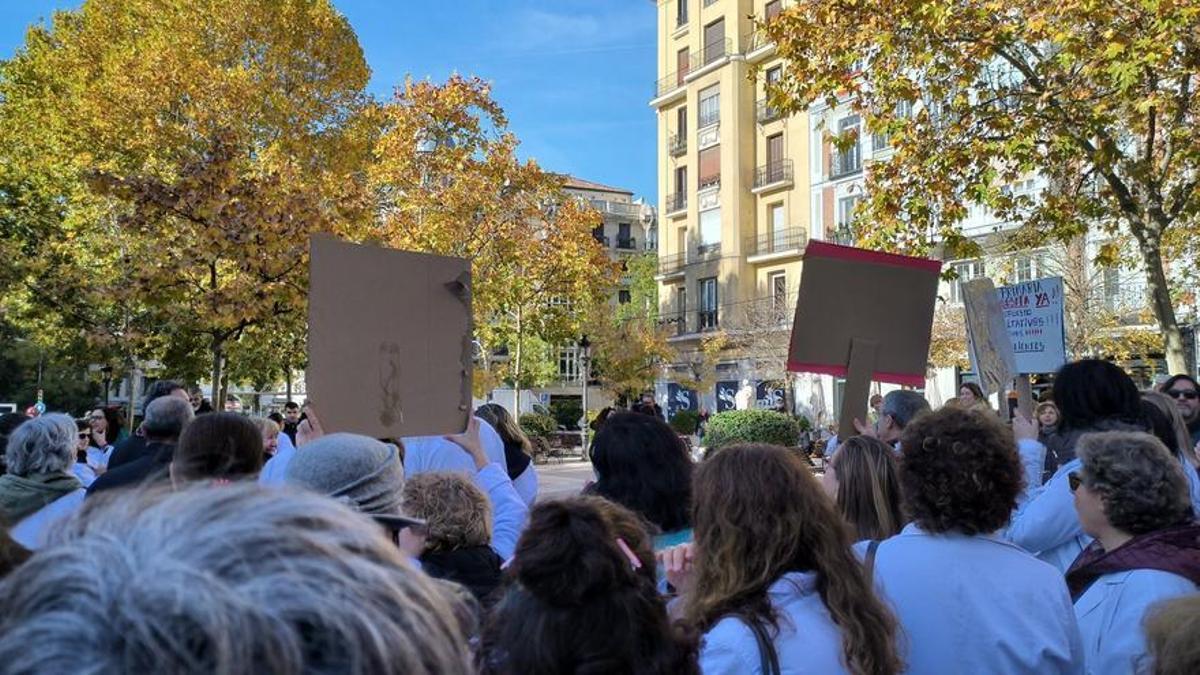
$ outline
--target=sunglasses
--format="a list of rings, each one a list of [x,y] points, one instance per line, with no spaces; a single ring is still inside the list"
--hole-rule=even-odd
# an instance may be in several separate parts
[[[1180,398],[1188,400],[1193,400],[1197,399],[1200,393],[1195,390],[1176,390],[1172,389],[1167,392],[1168,395],[1174,398],[1178,399]]]
[[[1083,479],[1078,472],[1070,472],[1068,475],[1068,481],[1071,492],[1076,492],[1083,483]]]
[[[78,434],[78,439],[83,440],[90,440],[90,434],[85,432],[82,432]]]

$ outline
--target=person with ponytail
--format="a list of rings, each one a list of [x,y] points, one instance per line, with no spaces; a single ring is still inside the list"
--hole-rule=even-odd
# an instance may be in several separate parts
[[[688,628],[703,634],[699,662],[704,675],[769,675],[783,672],[881,674],[897,673],[903,665],[896,647],[896,620],[872,589],[868,574],[851,550],[851,530],[798,456],[780,447],[748,444],[727,447],[696,468],[693,508],[694,542],[669,549],[662,554],[671,584],[680,589],[683,621]]]
[[[1008,523],[1026,479],[1012,432],[995,418],[947,406],[907,426],[901,441],[900,483],[904,509],[912,521],[899,534],[879,543],[874,560],[875,582],[894,607],[907,640],[908,673],[937,673],[1050,674],[1083,672],[1083,644],[1066,585],[1058,570],[996,534]]]
[[[490,675],[550,675],[562,673],[698,675],[694,642],[670,623],[664,602],[656,589],[655,562],[648,533],[639,517],[625,508],[598,497],[580,497],[537,504],[507,570],[507,583],[483,630],[480,654],[480,672]]]

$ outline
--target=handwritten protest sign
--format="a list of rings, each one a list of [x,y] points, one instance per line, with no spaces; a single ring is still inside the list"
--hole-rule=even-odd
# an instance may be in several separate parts
[[[962,293],[968,333],[969,354],[972,368],[978,375],[979,385],[985,394],[989,394],[1006,391],[1018,371],[1010,339],[1005,327],[1005,318],[994,286],[990,279],[980,278],[961,283],[960,288]]]
[[[998,288],[997,292],[1007,332],[1010,338],[1018,372],[1024,374],[1055,373],[1066,361],[1065,338],[1063,315],[1063,284],[1061,278],[1054,277],[1035,280]]]

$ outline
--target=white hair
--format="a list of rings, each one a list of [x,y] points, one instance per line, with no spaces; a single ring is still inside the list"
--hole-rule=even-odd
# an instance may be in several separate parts
[[[5,454],[8,472],[18,476],[25,476],[38,473],[55,473],[69,471],[76,460],[78,437],[76,422],[70,416],[59,413],[51,413],[24,422],[13,431],[8,440]]]
[[[0,662],[7,673],[60,672],[117,673],[137,672],[254,674],[345,673],[466,674],[472,672],[469,651],[453,598],[422,573],[414,569],[375,523],[326,497],[292,490],[238,484],[192,487],[179,492],[137,491],[89,500],[31,560],[0,582]]]

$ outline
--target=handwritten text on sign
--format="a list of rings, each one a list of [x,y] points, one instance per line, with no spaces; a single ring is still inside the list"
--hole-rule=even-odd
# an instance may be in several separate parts
[[[1004,316],[1006,328],[1011,339],[1019,373],[1026,374],[1051,373],[1056,371],[1066,362],[1063,316],[1063,288],[1061,278],[1054,277],[1025,282],[996,289]]]

